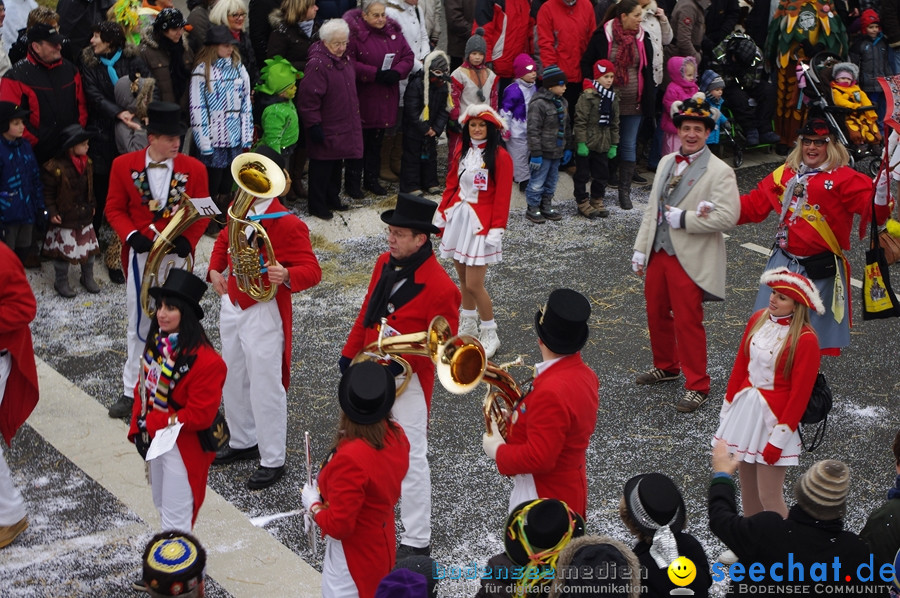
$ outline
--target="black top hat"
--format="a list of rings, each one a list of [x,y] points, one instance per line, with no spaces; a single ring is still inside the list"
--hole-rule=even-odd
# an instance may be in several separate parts
[[[419,196],[406,193],[399,193],[396,208],[381,213],[381,220],[387,224],[399,227],[412,229],[436,234],[441,230],[433,224],[432,220],[437,207],[436,203]]]
[[[827,119],[816,116],[814,116],[807,119],[802,128],[798,131],[799,135],[805,135],[826,136],[836,133]]]
[[[183,135],[186,131],[186,127],[181,119],[181,109],[179,105],[171,102],[162,102],[154,101],[149,104],[147,109],[148,117],[148,123],[146,127],[147,132],[153,134],[177,136]]]
[[[62,44],[63,40],[63,36],[58,31],[55,27],[45,23],[37,23],[27,30],[26,37],[27,43],[39,42],[44,41],[54,44]]]
[[[373,424],[385,418],[390,411],[394,403],[396,388],[395,381],[387,367],[370,361],[365,361],[350,366],[344,373],[339,384],[339,402],[343,411],[351,421],[360,424]]]
[[[9,127],[9,122],[14,119],[23,119],[30,114],[30,110],[23,109],[18,105],[14,103],[6,101],[0,101],[0,133],[4,133],[8,131]]]
[[[157,534],[149,541],[143,556],[143,580],[149,589],[159,595],[168,596],[177,596],[188,593],[196,588],[204,579],[206,560],[206,552],[197,539],[191,535],[183,532],[170,531]]]
[[[584,296],[574,290],[562,288],[554,290],[543,307],[535,315],[535,328],[539,338],[553,352],[559,354],[573,354],[579,351],[587,341],[589,334],[588,322],[591,312],[590,304]]]
[[[556,499],[538,499],[520,503],[510,513],[505,524],[504,547],[507,555],[515,564],[523,566],[529,564],[529,555],[556,547],[571,529],[571,539],[584,535],[584,520],[579,514],[574,512],[563,502]],[[526,550],[527,543],[530,550]]]
[[[215,25],[208,28],[204,45],[233,44],[235,45],[239,43],[231,33],[228,27],[221,25]]]
[[[64,151],[94,136],[92,133],[85,130],[78,123],[69,125],[62,129],[60,133],[62,138],[61,146],[61,150]]]
[[[711,106],[705,98],[705,94],[698,92],[691,97],[680,102],[674,102],[670,110],[670,115],[676,127],[680,127],[684,121],[695,121],[700,122],[709,130],[714,129],[719,115],[718,111]]]
[[[158,302],[161,297],[176,297],[188,303],[200,320],[204,317],[204,312],[199,302],[208,288],[206,282],[188,271],[176,268],[171,270],[162,286],[157,286],[149,288],[149,294]]]
[[[671,479],[661,473],[650,473],[636,476],[627,481],[624,490],[624,499],[628,513],[640,531],[649,536],[653,536],[656,530],[665,525],[669,525],[673,532],[683,531],[686,519],[686,511],[683,496]]]

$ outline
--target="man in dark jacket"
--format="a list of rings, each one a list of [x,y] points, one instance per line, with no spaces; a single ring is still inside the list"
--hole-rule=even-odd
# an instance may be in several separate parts
[[[712,0],[705,14],[706,28],[702,42],[703,68],[708,68],[708,63],[712,61],[714,48],[733,32],[740,19],[740,9],[738,0]]]
[[[475,18],[476,0],[444,0],[444,7],[447,26],[447,52],[450,57],[450,71],[455,70],[463,61],[466,43],[472,34],[473,23]]]
[[[898,432],[893,440],[892,447],[897,475],[895,485],[888,489],[887,496],[888,501],[871,513],[859,535],[869,546],[875,558],[875,563],[893,562],[895,556],[900,546],[900,432]]]
[[[60,144],[59,132],[68,125],[79,124],[84,128],[87,124],[87,108],[80,75],[74,64],[61,57],[62,37],[54,27],[39,22],[27,32],[28,56],[14,65],[5,76],[24,85],[25,97],[20,105],[40,115],[38,120],[32,118],[26,123],[29,130],[38,140],[33,150],[39,162],[43,163],[56,153]]]
[[[765,511],[749,517],[738,516],[733,475],[739,464],[728,452],[726,444],[720,441],[713,449],[712,462],[713,478],[709,489],[708,510],[711,530],[739,557],[739,563],[727,567],[720,563],[714,563],[712,569],[713,581],[721,581],[728,572],[732,583],[731,591],[737,596],[779,594],[789,591],[794,594],[809,595],[830,593],[859,594],[876,592],[880,586],[880,595],[886,595],[888,590],[882,576],[883,563],[874,561],[866,544],[855,534],[842,528],[850,477],[849,466],[838,460],[817,461],[800,477],[794,488],[796,501],[785,520],[778,513]]]

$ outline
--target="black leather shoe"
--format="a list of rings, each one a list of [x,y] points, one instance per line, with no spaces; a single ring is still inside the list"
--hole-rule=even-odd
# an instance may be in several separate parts
[[[333,213],[329,210],[310,210],[310,215],[317,218],[324,220],[331,220],[333,217]]]
[[[285,470],[285,466],[275,467],[269,467],[259,466],[257,470],[252,474],[248,480],[247,485],[248,489],[263,489],[272,485],[283,477]]]
[[[109,417],[114,418],[130,418],[132,414],[132,409],[134,401],[133,397],[124,394],[109,408],[108,413]]]
[[[387,192],[385,188],[376,180],[374,181],[369,181],[364,183],[363,188],[368,191],[379,197],[387,196]]]
[[[259,455],[258,444],[253,446],[241,449],[237,449],[227,446],[217,451],[213,464],[218,465],[231,463],[240,460],[258,459]]]

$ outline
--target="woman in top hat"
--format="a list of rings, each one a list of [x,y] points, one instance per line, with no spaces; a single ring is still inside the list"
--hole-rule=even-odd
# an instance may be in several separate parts
[[[766,265],[766,271],[783,266],[811,278],[826,308],[822,314],[811,314],[811,323],[817,334],[823,355],[839,355],[842,348],[850,344],[851,313],[849,264],[842,253],[849,250],[853,216],[860,215],[860,234],[870,222],[873,184],[869,178],[848,166],[849,156],[827,121],[813,116],[804,125],[794,147],[784,164],[760,182],[753,191],[741,197],[741,210],[738,224],[764,221],[772,211],[779,215],[772,252]],[[883,223],[891,213],[887,203],[887,180],[884,176],[879,182],[875,197],[875,215],[879,223]],[[768,304],[770,291],[766,284],[761,283],[754,310],[762,309]]]
[[[750,319],[741,341],[720,414],[720,423],[712,442],[725,441],[729,450],[740,462],[739,471],[743,512],[748,517],[763,511],[774,511],[786,518],[788,511],[783,494],[783,487],[787,466],[797,465],[801,447],[798,424],[807,406],[819,369],[820,357],[817,335],[810,323],[810,310],[823,315],[825,309],[816,286],[804,276],[782,267],[764,272],[760,280],[770,290],[768,307],[755,313]]]
[[[681,492],[670,478],[660,473],[649,473],[633,477],[626,482],[619,506],[619,515],[625,525],[638,541],[633,548],[642,568],[647,570],[647,576],[635,584],[648,586],[647,596],[667,596],[674,587],[668,576],[668,566],[680,556],[690,559],[696,567],[697,576],[688,586],[697,596],[706,596],[712,583],[708,560],[701,544],[690,534],[685,532],[686,516],[685,504]]]
[[[187,271],[173,268],[162,286],[152,287],[149,292],[156,302],[156,312],[151,324],[142,360],[139,381],[135,387],[131,423],[128,436],[144,458],[151,440],[161,431],[176,422],[183,425],[173,448],[148,462],[149,476],[154,502],[160,514],[162,529],[191,532],[205,495],[208,471],[216,453],[203,451],[198,434],[211,426],[219,408],[226,372],[225,363],[212,346],[201,324],[204,313],[200,301],[207,288],[206,282]]]
[[[49,216],[49,224],[44,242],[43,255],[54,260],[55,280],[54,288],[60,296],[70,298],[76,295],[69,285],[68,276],[69,264],[81,264],[81,284],[90,293],[99,293],[100,289],[93,277],[94,256],[100,251],[92,220],[96,210],[96,204],[93,186],[93,163],[88,156],[90,135],[78,124],[71,124],[61,131],[62,142],[59,155],[44,164],[41,173],[46,208]]]
[[[470,105],[460,121],[463,127],[462,141],[454,152],[448,172],[446,187],[435,217],[435,225],[444,230],[439,250],[441,258],[452,258],[459,278],[462,301],[459,334],[478,336],[478,316],[481,320],[480,341],[484,347],[487,358],[491,358],[500,346],[491,299],[485,287],[487,265],[502,261],[502,236],[507,226],[512,186],[513,165],[510,156],[500,143],[500,134],[506,127],[505,121],[487,104]]]
[[[400,497],[401,482],[407,471],[409,460],[409,444],[402,429],[390,416],[395,397],[395,381],[387,368],[370,360],[349,367],[342,376],[338,390],[341,413],[335,446],[323,464],[315,486],[306,483],[302,491],[302,503],[326,537],[326,547],[322,575],[323,596],[372,598],[381,579],[390,572],[395,562],[396,546],[394,519],[394,509]]]

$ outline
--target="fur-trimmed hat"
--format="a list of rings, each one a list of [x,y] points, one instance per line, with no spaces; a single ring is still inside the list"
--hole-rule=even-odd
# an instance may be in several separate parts
[[[479,52],[485,55],[485,60],[487,60],[487,45],[484,36],[485,30],[479,26],[475,31],[475,32],[467,41],[465,47],[465,52],[464,61],[468,62],[469,55],[474,52]]]
[[[835,80],[839,77],[840,73],[844,73],[849,74],[854,82],[858,80],[859,76],[859,67],[851,62],[841,62],[836,64],[832,68],[832,79]]]
[[[713,130],[719,117],[719,111],[711,106],[706,100],[705,93],[698,92],[689,99],[682,101],[674,101],[670,109],[670,115],[676,127],[680,127],[685,120],[691,120],[701,122],[705,125],[708,130]]]
[[[479,118],[494,125],[500,131],[505,130],[508,126],[507,122],[488,104],[473,104],[468,106],[466,110],[459,118],[459,124],[464,125],[473,118]]]
[[[880,18],[877,12],[871,8],[863,11],[863,12],[860,18],[860,24],[862,29],[865,30],[869,25],[876,24],[880,24]]]
[[[449,81],[449,67],[450,61],[448,55],[444,52],[440,50],[435,50],[427,54],[423,62],[424,70],[423,78],[424,98],[424,106],[420,116],[420,121],[425,122],[430,121],[430,111],[429,107],[430,91],[430,78],[432,70],[438,70],[442,72],[441,80],[445,81]],[[447,106],[448,112],[452,106],[452,100],[448,92]]]
[[[529,54],[521,53],[515,58],[513,63],[514,75],[516,78],[520,78],[529,73],[536,72],[536,66],[534,60]]]
[[[794,492],[798,505],[811,516],[820,521],[829,521],[842,518],[846,510],[846,500],[849,488],[850,472],[849,467],[843,462],[836,460],[823,460],[815,463],[802,475],[795,485]]]
[[[802,304],[813,310],[820,315],[824,315],[825,308],[817,288],[806,276],[790,271],[785,267],[781,267],[766,271],[760,277],[760,282],[797,302]]]

